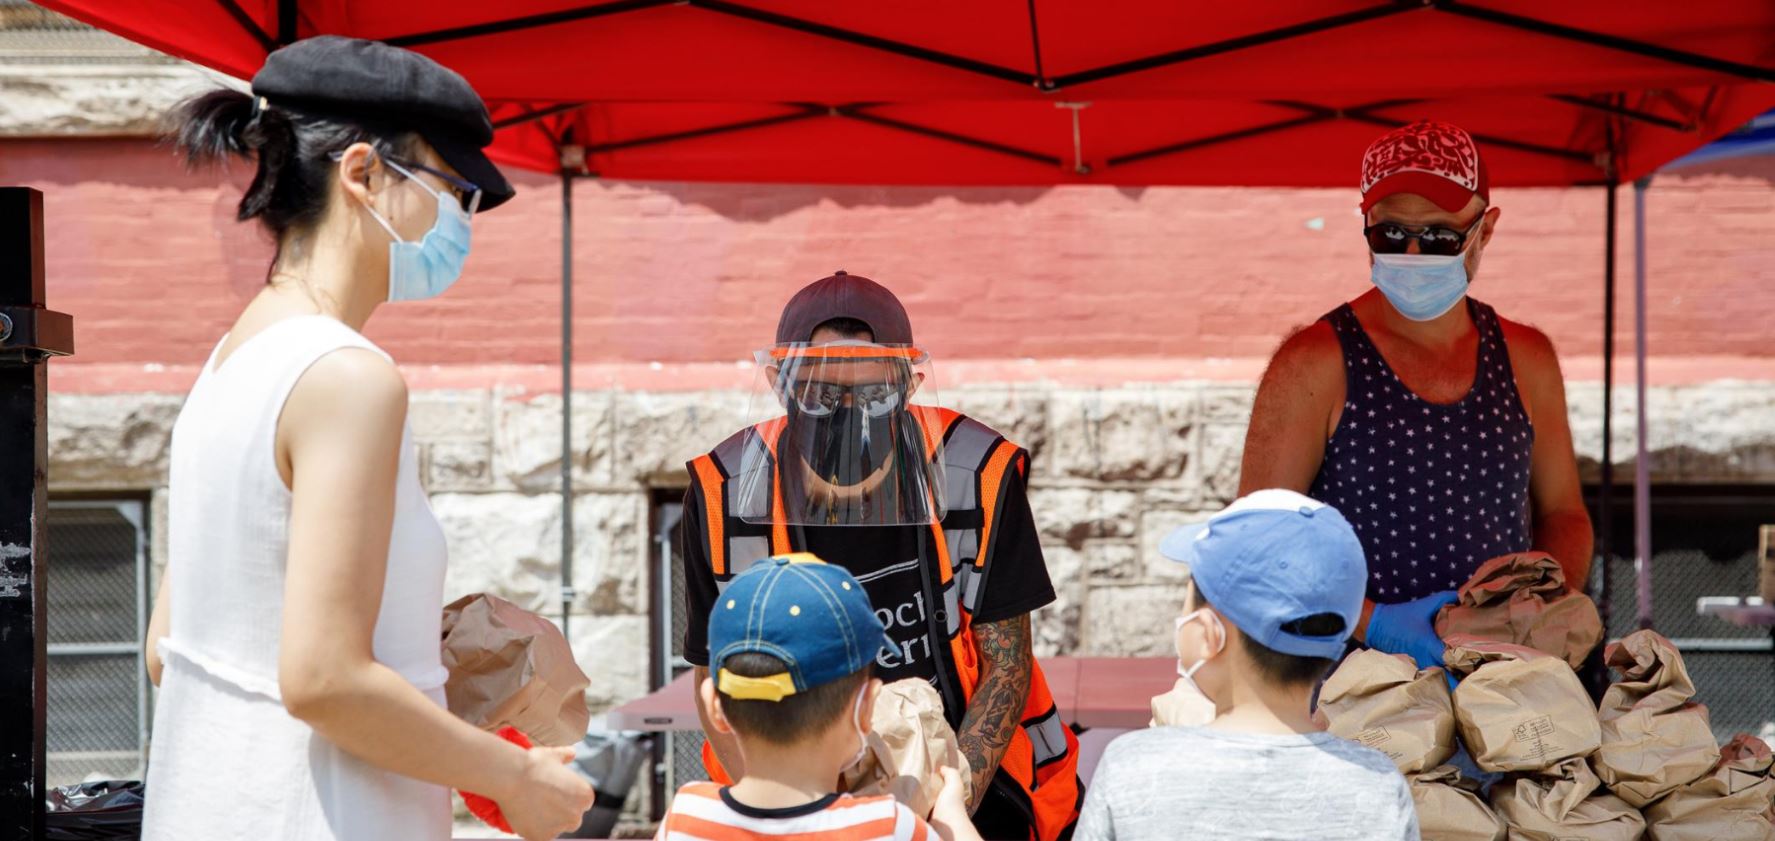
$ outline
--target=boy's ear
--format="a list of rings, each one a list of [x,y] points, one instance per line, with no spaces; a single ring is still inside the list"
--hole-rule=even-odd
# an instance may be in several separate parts
[[[1211,606],[1205,609],[1214,615],[1217,621],[1204,627],[1204,640],[1210,651],[1225,651],[1231,648],[1233,644],[1229,630],[1230,626],[1229,621]]]
[[[705,708],[708,712],[711,725],[720,733],[733,733],[732,726],[726,718],[712,677],[706,677],[699,686],[699,691]]]
[[[872,732],[872,719],[873,707],[883,683],[881,679],[872,677],[867,682],[862,690],[863,696],[858,714],[860,727],[864,733]]]

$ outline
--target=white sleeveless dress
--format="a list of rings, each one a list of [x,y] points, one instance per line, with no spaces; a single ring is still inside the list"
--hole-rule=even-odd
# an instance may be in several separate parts
[[[448,789],[378,769],[341,750],[285,711],[279,697],[278,664],[291,499],[275,464],[274,437],[281,410],[298,379],[321,357],[346,347],[382,351],[348,326],[325,316],[306,316],[279,321],[243,342],[217,368],[213,354],[187,400],[172,435],[169,523],[170,629],[158,648],[165,664],[152,730],[143,838],[148,841],[406,839],[448,839],[452,831]],[[403,432],[387,573],[373,640],[374,656],[442,706],[447,675],[440,656],[440,618],[446,555],[445,539],[422,490],[410,429]]]

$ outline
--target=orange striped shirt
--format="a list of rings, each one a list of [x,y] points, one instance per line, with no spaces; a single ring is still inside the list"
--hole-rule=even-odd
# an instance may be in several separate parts
[[[711,781],[685,784],[678,792],[655,837],[656,841],[811,841],[816,838],[837,841],[935,841],[929,825],[890,796],[858,797],[837,793],[803,806],[780,809],[757,809],[735,801],[724,787]]]

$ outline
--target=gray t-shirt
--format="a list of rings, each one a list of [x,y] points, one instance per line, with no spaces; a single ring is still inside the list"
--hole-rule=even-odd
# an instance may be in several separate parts
[[[1149,839],[1265,841],[1419,841],[1417,815],[1405,779],[1382,753],[1324,733],[1272,735],[1228,732],[1198,727],[1157,727],[1125,734],[1109,744],[1091,780],[1074,841],[1145,841]]]

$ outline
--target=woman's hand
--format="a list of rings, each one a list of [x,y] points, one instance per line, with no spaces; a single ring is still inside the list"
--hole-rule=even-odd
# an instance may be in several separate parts
[[[1411,655],[1419,669],[1443,666],[1446,647],[1434,629],[1435,620],[1442,609],[1458,600],[1457,592],[1449,590],[1428,595],[1412,601],[1393,604],[1377,604],[1370,615],[1364,637],[1367,645],[1382,652]]]
[[[514,833],[530,841],[547,841],[578,827],[595,800],[592,786],[566,766],[574,756],[572,747],[535,747],[528,750],[522,772],[504,792],[494,798]]]

